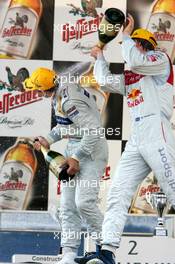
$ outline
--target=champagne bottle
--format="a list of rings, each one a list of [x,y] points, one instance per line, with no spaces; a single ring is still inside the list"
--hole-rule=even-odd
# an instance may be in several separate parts
[[[102,48],[109,42],[115,38],[118,34],[124,22],[125,18],[125,16],[122,11],[116,8],[110,8],[106,10],[103,18],[99,26],[99,31],[98,29],[99,36],[98,34],[99,40],[99,41],[97,45],[98,46],[101,48]]]
[[[41,146],[41,150],[47,163],[48,163],[50,171],[61,181],[67,181],[71,180],[74,176],[75,175],[69,175],[67,172],[68,166],[69,168],[68,164],[66,164],[62,166],[63,163],[65,163],[65,158],[61,153],[48,149],[43,146]]]

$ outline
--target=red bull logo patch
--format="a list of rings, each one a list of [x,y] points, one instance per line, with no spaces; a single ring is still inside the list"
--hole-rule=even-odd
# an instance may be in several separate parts
[[[142,92],[138,89],[132,89],[130,93],[128,93],[127,99],[128,107],[134,107],[138,105],[143,102],[144,102],[143,95],[142,97]]]

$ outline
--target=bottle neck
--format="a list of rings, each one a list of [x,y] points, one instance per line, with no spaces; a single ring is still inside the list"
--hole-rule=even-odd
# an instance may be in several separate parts
[[[10,4],[10,7],[25,7],[32,10],[33,10],[40,18],[43,10],[43,8],[42,1],[40,0],[30,1],[32,0],[12,0]]]
[[[32,142],[31,138],[23,137],[18,137],[17,142],[16,140],[17,144],[22,144],[30,146],[32,149],[33,147],[33,140]]]
[[[43,153],[44,157],[46,157],[49,151],[50,150],[41,145],[41,152]]]

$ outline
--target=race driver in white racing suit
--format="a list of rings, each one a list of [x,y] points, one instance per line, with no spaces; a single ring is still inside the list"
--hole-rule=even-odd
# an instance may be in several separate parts
[[[80,244],[80,235],[83,219],[87,226],[89,234],[93,234],[93,237],[96,243],[96,247],[99,251],[99,244],[101,237],[101,232],[103,217],[97,205],[100,179],[107,164],[108,156],[108,149],[106,140],[102,129],[100,113],[97,107],[94,97],[88,91],[84,89],[77,83],[65,82],[66,78],[61,78],[65,81],[57,81],[58,77],[55,72],[46,68],[39,68],[32,73],[30,78],[25,80],[24,84],[25,90],[33,89],[40,90],[45,97],[52,97],[53,104],[57,121],[57,125],[53,128],[46,138],[38,136],[38,140],[35,144],[35,148],[39,150],[42,144],[49,149],[51,144],[65,137],[69,138],[65,154],[67,158],[66,162],[69,166],[67,173],[71,175],[75,174],[75,177],[69,182],[62,182],[61,191],[61,206],[60,206],[62,225],[62,234],[61,245],[63,249],[63,258],[57,263],[62,264],[74,264],[74,259],[77,255],[77,250]],[[62,116],[59,112],[61,106]]]
[[[167,196],[170,203],[175,207],[175,140],[171,126],[170,118],[172,117],[173,109],[173,69],[170,60],[166,54],[155,49],[157,44],[153,34],[144,29],[138,29],[132,33],[134,26],[134,21],[131,15],[128,18],[128,24],[124,29],[123,34],[122,51],[123,57],[130,68],[130,71],[126,71],[121,75],[111,74],[107,63],[104,58],[102,51],[98,47],[94,47],[91,53],[93,57],[97,58],[94,69],[94,74],[98,83],[101,85],[102,89],[109,92],[122,94],[127,97],[127,103],[130,111],[132,122],[131,134],[113,177],[112,185],[108,195],[107,208],[103,224],[102,233],[103,242],[102,243],[102,250],[98,253],[86,256],[82,258],[77,258],[75,262],[83,264],[93,259],[95,263],[114,264],[116,250],[119,246],[123,230],[131,200],[138,186],[149,173],[153,171],[162,189]]]

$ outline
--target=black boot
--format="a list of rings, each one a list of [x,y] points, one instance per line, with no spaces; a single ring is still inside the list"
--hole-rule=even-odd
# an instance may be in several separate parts
[[[74,258],[76,259],[74,261],[77,263],[81,264],[85,264],[92,259],[94,259],[94,256],[98,257],[100,254],[101,249],[101,245],[96,245],[96,252],[89,252],[85,253],[85,256],[81,257]]]

